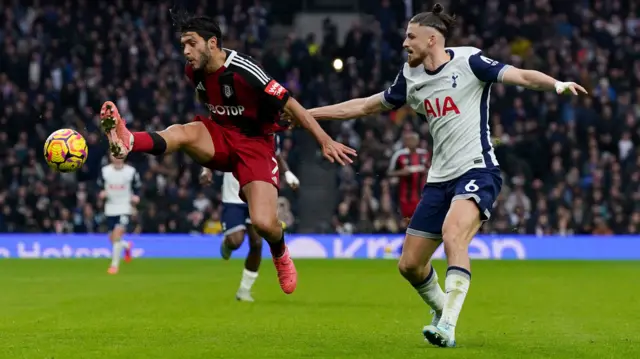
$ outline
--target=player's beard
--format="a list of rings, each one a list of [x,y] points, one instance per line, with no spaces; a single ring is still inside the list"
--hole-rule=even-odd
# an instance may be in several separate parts
[[[198,62],[198,69],[205,69],[208,64],[211,57],[210,54],[205,51],[204,51],[200,53],[200,54]]]
[[[407,56],[407,61],[408,63],[411,67],[415,67],[419,66],[422,61],[418,55],[418,53],[417,52],[412,50],[410,53],[408,51]]]
[[[416,67],[420,65],[423,61],[423,59],[415,55],[417,54],[414,53],[409,57],[407,59],[408,64],[412,67]]]

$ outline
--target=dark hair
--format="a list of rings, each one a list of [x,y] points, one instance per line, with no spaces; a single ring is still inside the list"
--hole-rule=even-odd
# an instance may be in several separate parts
[[[172,9],[170,12],[174,25],[180,33],[190,32],[194,32],[205,39],[206,41],[215,36],[217,40],[217,45],[220,49],[222,46],[222,31],[217,21],[207,16],[200,16],[192,15],[183,10],[177,9]]]
[[[448,33],[455,25],[456,17],[443,13],[444,9],[442,5],[437,2],[433,7],[431,12],[423,12],[416,15],[410,20],[410,23],[415,23],[421,26],[426,26],[431,27],[439,31],[443,36],[447,37]]]

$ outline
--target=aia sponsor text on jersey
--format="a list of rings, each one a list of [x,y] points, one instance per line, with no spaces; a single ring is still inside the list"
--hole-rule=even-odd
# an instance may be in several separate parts
[[[447,96],[443,98],[426,99],[424,101],[425,114],[430,118],[444,117],[452,113],[460,115],[460,111],[458,107],[451,96]]]

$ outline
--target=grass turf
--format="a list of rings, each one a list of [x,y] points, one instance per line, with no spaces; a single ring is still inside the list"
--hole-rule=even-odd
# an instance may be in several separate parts
[[[458,349],[436,349],[423,341],[420,328],[430,320],[427,308],[411,287],[400,278],[394,261],[337,260],[329,261],[298,260],[299,284],[296,292],[289,297],[280,292],[272,264],[266,260],[254,289],[255,303],[241,303],[234,300],[242,269],[242,261],[190,260],[145,260],[124,264],[118,276],[106,275],[106,260],[0,260],[0,358],[182,358],[475,358],[640,358],[640,262],[538,262],[476,261],[473,265],[472,285],[458,327]],[[445,263],[439,261],[436,265],[443,283]]]

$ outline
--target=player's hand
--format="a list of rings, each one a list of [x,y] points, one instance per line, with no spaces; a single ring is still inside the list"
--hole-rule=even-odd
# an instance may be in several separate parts
[[[298,178],[290,171],[286,171],[288,172],[285,172],[285,180],[291,189],[296,190],[299,188],[300,182]]]
[[[140,197],[136,195],[133,195],[131,198],[131,202],[133,205],[137,205],[140,201]]]
[[[585,88],[573,82],[562,82],[558,81],[555,85],[555,89],[558,95],[567,94],[572,94],[577,96],[579,92],[584,94],[588,94],[588,93]]]
[[[203,168],[202,172],[201,172],[199,177],[199,181],[201,185],[210,185],[213,181],[213,171],[207,168]]]
[[[349,156],[358,156],[355,150],[333,140],[329,139],[321,144],[322,153],[324,157],[332,163],[335,163],[336,161],[343,166],[354,162]]]

